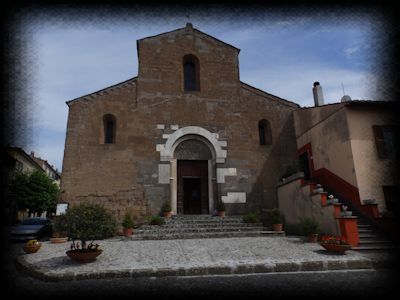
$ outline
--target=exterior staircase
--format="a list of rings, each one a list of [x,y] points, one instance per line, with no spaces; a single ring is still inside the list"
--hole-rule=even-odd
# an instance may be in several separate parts
[[[143,225],[133,231],[134,233],[131,238],[133,240],[153,240],[176,239],[220,238],[237,237],[283,236],[285,236],[285,231],[272,231],[271,228],[264,227],[262,223],[247,223],[243,222],[243,216],[237,216],[239,215],[221,217],[209,215],[178,215],[166,220],[165,224],[161,225]]]
[[[348,206],[348,210],[352,212],[352,216],[358,217],[357,223],[359,238],[359,247],[352,247],[352,250],[363,252],[370,251],[385,251],[398,249],[398,247],[393,241],[386,237],[386,234],[380,230],[370,221],[349,201],[338,196],[340,204]],[[335,193],[328,190],[328,194],[333,194],[335,197]]]
[[[393,250],[397,249],[397,248],[393,241],[389,240],[372,225],[366,220],[365,221],[362,217],[358,219],[358,229],[360,242],[358,247],[353,247],[352,250],[363,251],[374,251]]]

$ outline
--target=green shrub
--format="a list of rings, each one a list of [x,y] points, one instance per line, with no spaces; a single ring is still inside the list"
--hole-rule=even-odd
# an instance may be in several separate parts
[[[307,217],[303,217],[305,218],[300,218],[299,226],[300,228],[300,234],[304,236],[308,236],[312,234],[316,234],[319,233],[319,224],[315,219]]]
[[[243,216],[243,221],[246,223],[259,223],[260,221],[258,215],[255,213],[249,213]]]
[[[162,211],[165,212],[171,212],[172,210],[171,206],[169,201],[167,201],[163,204],[162,209]]]
[[[82,205],[75,206],[69,209],[65,215],[65,226],[68,236],[75,240],[80,240],[83,242],[89,240],[102,239],[113,236],[115,234],[116,224],[115,220],[112,215],[105,210],[102,206],[89,204],[80,204]]]
[[[274,224],[283,224],[284,222],[284,216],[282,212],[277,208],[275,208],[271,210],[270,215],[271,223]]]
[[[217,211],[225,211],[225,205],[223,201],[218,201],[216,207]]]
[[[149,219],[149,224],[152,225],[163,225],[165,222],[163,218],[159,216],[150,216]]]
[[[127,213],[126,213],[124,218],[122,222],[122,224],[123,228],[127,229],[135,227],[134,226],[134,222],[131,216]]]

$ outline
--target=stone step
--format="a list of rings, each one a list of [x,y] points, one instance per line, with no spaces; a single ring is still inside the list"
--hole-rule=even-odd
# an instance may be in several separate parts
[[[233,220],[242,219],[243,217],[243,215],[231,215],[223,217],[216,216],[210,215],[175,215],[170,219],[175,220],[220,220],[229,219]]]
[[[360,240],[360,244],[364,245],[381,244],[392,244],[393,246],[393,242],[388,240]]]
[[[375,238],[379,238],[378,235],[374,234],[370,234],[363,233],[359,234],[359,238],[362,239],[368,239]]]
[[[361,233],[364,234],[376,234],[374,230],[370,229],[358,229],[358,233],[361,234]]]
[[[189,219],[185,220],[166,220],[165,223],[168,224],[194,224],[192,223],[199,224],[230,224],[244,223],[242,219],[232,220],[234,219],[224,220],[192,220]]]
[[[142,230],[146,229],[163,228],[175,229],[192,228],[222,228],[220,229],[232,227],[248,228],[263,227],[262,223],[240,223],[218,224],[173,224],[169,223],[171,224],[157,225],[143,225],[137,228],[138,230],[142,229]]]
[[[369,224],[357,224],[357,227],[360,229],[364,229],[373,228],[373,226]]]
[[[252,231],[248,232],[232,232],[226,233],[228,232],[198,233],[187,233],[165,234],[150,234],[144,235],[146,234],[140,235],[141,234],[134,235],[127,239],[138,240],[154,240],[177,239],[187,239],[210,238],[216,238],[239,237],[253,237],[270,235],[271,236],[284,236],[285,234],[284,232],[264,231]]]
[[[264,227],[260,226],[258,227],[236,227],[214,228],[213,227],[207,228],[166,228],[162,227],[151,229],[136,229],[135,232],[136,234],[149,233],[158,233],[162,234],[167,233],[176,233],[174,232],[183,233],[190,232],[194,233],[213,232],[229,232],[244,231],[242,232],[249,231],[257,231],[264,230]]]
[[[365,246],[361,245],[357,247],[353,247],[350,249],[357,251],[377,251],[392,250],[396,250],[399,248],[393,245],[383,245]]]

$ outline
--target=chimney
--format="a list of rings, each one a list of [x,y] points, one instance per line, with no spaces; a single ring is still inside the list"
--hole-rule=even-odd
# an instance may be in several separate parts
[[[324,99],[322,90],[322,86],[320,86],[319,82],[314,82],[313,86],[313,94],[315,105],[315,106],[319,106],[324,105]]]
[[[30,155],[33,157],[34,157],[34,153],[35,155],[34,150],[33,152],[32,150]]]

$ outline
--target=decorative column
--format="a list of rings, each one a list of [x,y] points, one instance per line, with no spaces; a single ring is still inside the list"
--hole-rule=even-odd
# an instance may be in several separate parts
[[[170,197],[172,212],[173,216],[177,214],[177,160],[175,159],[171,159],[170,162],[170,168],[171,166],[170,173]]]

